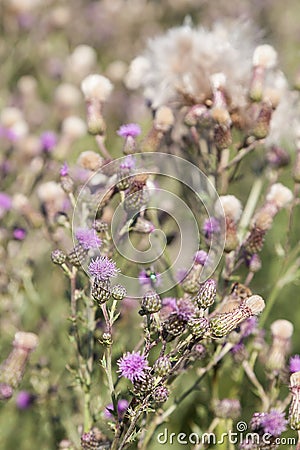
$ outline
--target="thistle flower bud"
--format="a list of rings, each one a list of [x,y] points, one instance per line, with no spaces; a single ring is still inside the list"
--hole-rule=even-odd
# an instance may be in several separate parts
[[[92,296],[99,306],[103,304],[109,300],[111,295],[111,286],[109,280],[105,280],[103,281],[99,279],[95,278],[92,283],[91,294]]]
[[[69,253],[67,256],[69,263],[76,267],[80,267],[84,261],[87,255],[87,249],[85,249],[83,245],[79,244],[78,244],[74,246],[74,247]]]
[[[159,295],[154,291],[152,290],[148,290],[144,295],[141,303],[142,311],[143,314],[151,314],[157,312],[161,309],[162,305],[161,299]]]
[[[102,157],[97,153],[93,151],[87,151],[80,153],[80,154],[76,163],[81,167],[87,170],[95,171],[99,170],[102,166],[104,161]]]
[[[132,214],[136,213],[140,211],[145,208],[149,200],[149,194],[147,190],[142,186],[134,186],[134,185],[129,187],[129,189],[125,191],[124,208],[125,209],[127,213]]]
[[[95,100],[99,101],[101,103],[107,101],[113,90],[113,86],[109,79],[101,75],[95,74],[91,74],[84,79],[81,84],[81,89],[86,101],[90,101]]]
[[[292,396],[292,401],[289,410],[289,421],[290,427],[294,430],[300,430],[300,372],[294,372],[290,377],[290,389]]]
[[[94,230],[100,233],[107,232],[108,230],[108,223],[105,222],[101,220],[96,219],[93,225]]]
[[[81,437],[81,446],[82,450],[108,450],[111,446],[111,444],[98,428],[94,428],[88,432],[83,434]]]
[[[54,264],[61,265],[65,263],[67,255],[62,251],[63,250],[57,249],[53,251],[52,250],[51,257],[52,261]]]
[[[79,138],[85,135],[87,130],[86,129],[86,125],[82,119],[76,116],[68,116],[62,123],[62,131],[63,135],[64,135],[71,140],[71,141]]]
[[[222,313],[217,315],[211,319],[210,324],[210,333],[213,338],[220,338],[225,336],[235,329],[239,324],[249,317],[254,315],[258,315],[265,307],[265,303],[263,299],[258,295],[253,295],[243,301],[239,307],[230,312],[226,313]]]
[[[196,302],[199,308],[205,309],[209,307],[214,303],[216,295],[216,284],[215,280],[211,279],[207,279],[203,284],[202,283],[199,290],[197,294],[194,299]]]
[[[134,390],[133,388],[133,390],[135,395],[139,396],[143,396],[149,393],[153,390],[154,384],[155,381],[153,376],[151,375],[149,371],[145,371],[143,375],[133,381]]]
[[[291,322],[281,319],[283,320],[277,320],[271,324],[272,344],[267,356],[266,367],[271,371],[279,371],[285,367],[285,362],[287,354],[290,348],[290,343],[291,337],[293,333],[293,326]]]
[[[194,264],[191,270],[186,277],[182,280],[181,285],[182,289],[186,292],[190,294],[195,294],[199,291],[200,285],[199,279],[202,269],[203,271],[203,266],[199,264]]]
[[[193,335],[194,336],[199,339],[203,337],[206,333],[208,331],[209,325],[208,319],[204,317],[193,317],[189,319],[188,324],[189,329]]]
[[[153,367],[155,376],[159,376],[162,377],[168,374],[172,366],[170,359],[168,356],[160,356],[155,362]]]
[[[116,284],[118,285],[114,285],[111,290],[111,294],[114,299],[117,300],[121,301],[127,294],[126,288],[120,284]]]
[[[291,202],[293,198],[293,194],[290,189],[289,189],[280,183],[276,183],[272,185],[270,190],[266,198],[267,202],[271,202],[272,203],[279,209],[280,209],[286,206]]]
[[[272,105],[268,102],[262,102],[260,109],[255,120],[254,126],[252,132],[252,133],[257,139],[261,139],[265,138],[268,134],[270,129],[270,124],[272,116]]]
[[[152,394],[152,396],[153,400],[157,403],[163,403],[167,401],[169,396],[169,391],[167,387],[162,385],[155,388]]]
[[[185,331],[187,322],[183,317],[179,315],[175,312],[172,312],[168,317],[163,323],[163,328],[164,332],[174,337],[175,337],[181,334]]]
[[[16,332],[13,343],[13,349],[7,358],[0,367],[0,381],[5,384],[7,384],[14,388],[17,387],[22,378],[29,355],[36,348],[38,344],[38,336],[33,333],[21,332]]]
[[[155,230],[155,227],[152,222],[149,221],[142,217],[138,217],[138,218],[134,226],[133,225],[133,229],[135,232],[148,234]]]

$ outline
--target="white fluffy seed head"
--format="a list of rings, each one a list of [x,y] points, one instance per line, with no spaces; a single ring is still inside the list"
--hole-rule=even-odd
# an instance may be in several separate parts
[[[267,69],[275,67],[277,63],[277,53],[273,47],[270,45],[267,44],[263,45],[257,46],[254,52],[253,57],[253,66],[258,66],[263,67]]]
[[[78,159],[77,161],[78,165],[85,169],[95,171],[99,169],[102,165],[103,163],[103,159],[100,155],[93,151],[85,151],[80,154]]]
[[[261,313],[265,307],[265,303],[262,297],[258,295],[253,295],[251,296],[245,300],[245,305],[250,308],[251,311],[253,315],[257,315]]]
[[[294,327],[293,329],[293,324],[287,320],[281,319],[279,319],[272,323],[270,329],[271,327],[271,332],[273,336],[273,337],[277,337],[283,339],[290,339],[293,333]]]
[[[124,81],[127,88],[132,90],[137,89],[141,86],[142,82],[142,81],[150,66],[149,60],[146,58],[142,56],[138,56],[131,62],[128,73],[126,75]]]
[[[96,74],[92,74],[83,79],[81,85],[81,89],[86,101],[97,100],[103,102],[107,101],[113,89],[113,86],[109,79],[101,75]]]
[[[56,88],[54,96],[55,100],[56,103],[60,106],[65,108],[66,107],[71,108],[76,106],[79,105],[80,101],[81,101],[81,97],[79,89],[74,85],[69,83],[62,83]]]
[[[157,109],[155,116],[154,121],[155,128],[164,132],[168,131],[170,128],[174,123],[174,115],[172,111],[169,107],[165,106],[162,106]]]
[[[16,347],[20,347],[29,351],[33,351],[37,346],[39,340],[37,335],[33,333],[27,332],[22,332],[20,331],[15,334],[13,345]]]
[[[225,196],[220,196],[219,200],[222,206],[226,217],[227,217],[236,222],[240,219],[242,212],[242,205],[241,203],[235,196],[231,195],[227,195]]]
[[[293,197],[293,194],[291,190],[285,186],[280,183],[277,183],[273,184],[266,198],[267,202],[271,202],[275,204],[278,209],[282,208],[292,201]]]
[[[51,202],[65,197],[65,194],[61,186],[57,183],[53,181],[49,181],[42,184],[41,184],[37,190],[37,194],[40,201],[43,202]]]
[[[85,122],[80,118],[76,116],[68,116],[62,123],[62,133],[72,139],[76,139],[85,135],[87,131],[87,128]]]
[[[226,76],[224,73],[220,72],[212,75],[211,75],[210,79],[212,87],[215,90],[219,89],[224,87],[226,83]]]
[[[95,49],[90,46],[86,45],[82,44],[84,45],[79,45],[75,48],[70,56],[70,63],[71,63],[75,66],[74,69],[78,69],[82,70],[84,68],[89,68],[91,69],[96,63],[97,59],[97,55]]]

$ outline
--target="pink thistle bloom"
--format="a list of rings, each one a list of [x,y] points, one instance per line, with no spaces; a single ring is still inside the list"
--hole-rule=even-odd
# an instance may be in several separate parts
[[[145,375],[145,371],[149,369],[148,362],[145,356],[140,354],[140,352],[127,352],[124,356],[117,361],[119,368],[118,372],[119,372],[121,376],[126,378],[133,382],[140,379]]]
[[[127,400],[125,399],[120,399],[117,404],[117,409],[118,417],[121,418],[123,417],[127,409],[129,404]],[[104,412],[104,416],[108,419],[113,419],[113,415],[112,412],[114,411],[113,404],[111,403],[107,405]]]
[[[103,281],[105,281],[112,277],[116,276],[120,270],[116,266],[115,262],[114,262],[106,256],[101,256],[91,260],[89,267],[89,271],[90,275],[95,277],[97,279]]]
[[[120,169],[127,169],[129,170],[135,168],[135,163],[136,163],[135,159],[132,155],[128,155],[120,164]]]
[[[300,357],[299,355],[295,355],[291,357],[289,363],[289,369],[291,373],[294,373],[300,371]]]
[[[78,229],[75,234],[76,238],[81,245],[87,250],[94,248],[100,247],[102,245],[102,241],[101,240],[97,235],[94,229]]]
[[[207,260],[208,254],[204,250],[200,250],[196,252],[194,257],[196,265],[197,264],[199,264],[204,266]]]
[[[26,236],[26,230],[23,228],[15,228],[13,232],[13,237],[17,240],[24,240]]]
[[[57,135],[52,131],[45,131],[40,137],[41,142],[43,150],[46,152],[48,152],[50,151],[56,146],[57,142]]]
[[[138,124],[132,123],[128,124],[126,124],[121,126],[117,132],[118,135],[125,138],[131,137],[134,138],[141,134],[141,130]]]
[[[61,168],[60,171],[60,176],[63,177],[67,176],[69,173],[69,169],[67,163],[65,162]]]

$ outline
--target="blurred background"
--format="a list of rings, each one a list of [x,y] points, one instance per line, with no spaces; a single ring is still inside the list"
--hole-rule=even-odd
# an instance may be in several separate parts
[[[24,139],[19,139],[15,145],[14,155],[10,154],[11,145],[7,136],[0,135],[1,177],[1,191],[15,198],[16,194],[29,195],[38,212],[38,200],[31,176],[34,172],[34,182],[58,180],[59,163],[42,163],[34,157],[35,148],[44,132],[51,132],[58,137],[63,119],[73,115],[85,120],[85,109],[79,82],[89,73],[105,74],[114,83],[115,89],[105,112],[108,127],[107,144],[114,156],[121,155],[121,145],[115,131],[122,123],[137,122],[146,130],[152,118],[141,94],[129,92],[122,82],[130,61],[143,50],[148,39],[162,33],[170,27],[180,25],[186,20],[209,27],[214,22],[239,18],[251,20],[261,32],[261,41],[272,45],[278,50],[280,65],[292,86],[300,76],[300,3],[296,0],[261,0],[232,2],[217,0],[105,0],[99,1],[1,0],[0,8],[0,116],[8,106],[22,109],[29,131]],[[7,219],[1,212],[0,239],[0,324],[1,334],[0,347],[1,361],[9,354],[14,334],[18,330],[32,331],[39,336],[40,344],[32,356],[23,381],[11,400],[0,405],[0,448],[7,450],[18,448],[24,450],[54,450],[62,439],[76,435],[76,428],[81,419],[73,376],[65,366],[71,365],[74,355],[68,336],[69,321],[68,283],[58,268],[51,263],[50,256],[53,245],[44,229],[36,222],[28,223],[21,214],[12,212]],[[263,268],[256,276],[250,288],[266,299],[281,270],[280,241],[283,245],[287,232],[287,212],[282,210],[268,236],[262,254]],[[300,307],[299,284],[292,284],[283,289],[267,323],[282,317],[294,322],[293,353],[300,353]],[[205,423],[210,423],[203,415],[208,393],[203,388],[186,399],[179,412],[172,415],[169,431],[195,431],[194,413]],[[70,164],[76,161],[80,151],[97,150],[93,137],[77,135],[66,158]],[[257,163],[254,158],[250,158],[241,170],[245,175],[242,192],[239,184],[237,195],[243,201],[247,198]],[[243,420],[248,420],[253,411],[255,400],[246,382],[242,400],[250,410],[243,410]],[[132,334],[127,341],[137,341],[132,327],[138,317],[135,311],[123,332]],[[32,399],[25,405],[20,402],[20,390],[30,393]],[[225,396],[233,395],[232,386],[224,379]],[[14,234],[16,228],[25,230],[26,238],[18,239]],[[24,131],[20,125],[16,130],[17,138],[22,137]],[[291,239],[295,242],[300,238],[297,229]],[[82,45],[92,47],[93,51],[82,51]],[[155,443],[148,448],[158,449],[160,444]],[[300,218],[298,213],[294,219],[295,225]],[[172,449],[182,448],[173,444]]]

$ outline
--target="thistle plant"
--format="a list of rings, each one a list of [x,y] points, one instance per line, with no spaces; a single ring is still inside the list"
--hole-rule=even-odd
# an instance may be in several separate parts
[[[274,308],[299,279],[299,244],[297,236],[297,220],[299,201],[299,92],[290,86],[280,67],[278,54],[270,44],[258,39],[252,24],[240,21],[215,23],[209,28],[195,26],[188,21],[148,41],[144,50],[125,68],[120,64],[106,71],[100,71],[95,48],[78,44],[63,63],[50,58],[48,69],[55,85],[50,107],[46,107],[33,74],[18,78],[17,88],[0,113],[2,148],[0,166],[4,182],[0,198],[0,216],[6,226],[0,229],[1,257],[9,263],[1,270],[0,287],[4,300],[1,312],[7,309],[11,325],[3,327],[8,336],[15,331],[13,349],[0,364],[0,399],[5,409],[14,400],[19,411],[35,408],[48,409],[53,429],[46,448],[95,449],[157,448],[162,429],[170,432],[177,418],[184,414],[184,429],[197,436],[193,449],[212,448],[206,437],[213,433],[219,449],[278,449],[287,435],[299,449],[299,357],[291,344],[298,328]],[[20,26],[39,12],[13,1],[4,8],[7,28],[12,16]],[[35,363],[27,364],[40,339],[45,349],[50,334],[66,367],[56,374],[53,354],[37,353]],[[46,292],[40,292],[35,278],[45,257],[51,302],[47,311],[41,301]],[[23,331],[23,306],[28,301],[33,312],[34,332]],[[126,119],[117,115],[121,81],[127,88],[123,102],[128,108]],[[56,30],[67,16],[59,8],[48,24]],[[136,99],[147,104],[147,121],[133,111]],[[270,255],[278,259],[278,273],[268,271]],[[57,323],[56,334],[47,330],[45,316]],[[55,304],[64,302],[68,310],[68,320]],[[238,443],[230,441],[230,432],[240,431]],[[53,129],[43,126],[47,115]],[[117,124],[110,118],[115,107]],[[90,36],[83,23],[82,35]],[[24,377],[24,390],[18,391]]]

